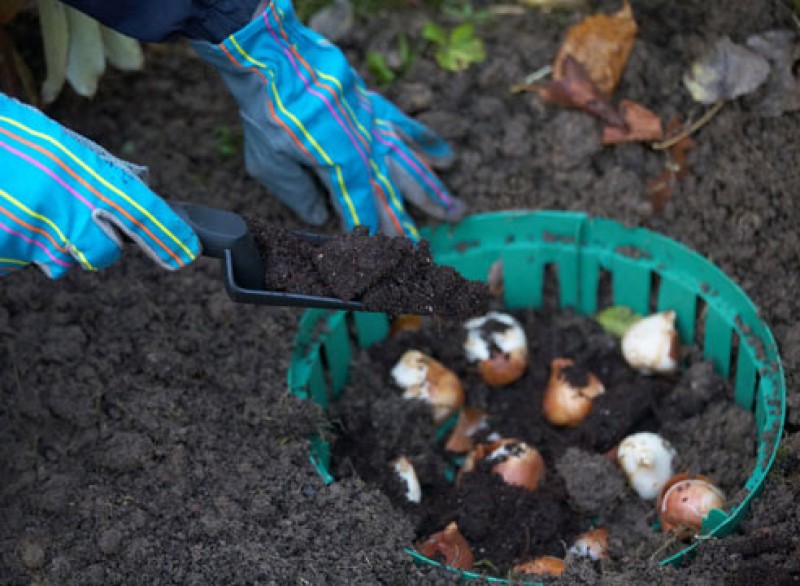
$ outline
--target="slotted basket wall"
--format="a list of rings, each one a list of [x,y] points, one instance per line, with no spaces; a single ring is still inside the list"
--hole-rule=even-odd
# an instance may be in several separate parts
[[[754,498],[759,494],[778,448],[785,419],[785,377],[774,339],[751,300],[723,271],[697,253],[671,239],[648,230],[628,228],[612,220],[590,217],[581,213],[546,211],[494,212],[473,216],[454,227],[444,226],[424,232],[438,263],[452,266],[469,279],[486,280],[491,264],[501,258],[504,269],[504,298],[507,309],[538,308],[542,306],[545,278],[557,274],[559,303],[587,316],[597,311],[602,279],[610,276],[613,305],[626,305],[641,315],[672,308],[677,314],[677,325],[683,344],[697,344],[721,376],[731,379],[737,404],[754,412],[758,435],[757,463],[744,487],[747,496],[730,511],[713,510],[704,521],[701,535],[722,537],[734,531]],[[289,390],[298,397],[315,401],[325,408],[345,390],[353,345],[366,347],[387,337],[390,322],[384,314],[318,310],[309,310],[301,317],[288,376]],[[319,438],[312,438],[311,460],[326,482],[332,482],[329,445]],[[697,541],[664,560],[660,564],[679,563],[701,542]],[[408,553],[417,560],[438,564],[409,549]],[[467,578],[479,575],[455,570]],[[556,271],[546,271],[547,265],[555,265]]]

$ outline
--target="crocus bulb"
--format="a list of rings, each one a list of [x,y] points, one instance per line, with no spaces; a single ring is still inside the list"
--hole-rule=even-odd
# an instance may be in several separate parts
[[[554,576],[558,577],[563,574],[565,567],[565,563],[562,559],[551,556],[541,556],[530,561],[515,565],[512,571],[513,574],[530,574]]]
[[[550,423],[561,426],[572,427],[579,425],[591,411],[593,399],[604,393],[604,386],[594,374],[588,372],[582,376],[573,369],[574,361],[567,358],[556,358],[551,363],[551,374],[543,397],[543,414]]]
[[[722,509],[725,503],[724,493],[705,476],[682,473],[675,476],[668,481],[662,489],[657,502],[657,510],[663,532],[673,532],[680,539],[687,539],[701,532],[703,520],[712,509]]]
[[[545,475],[545,466],[543,458],[539,452],[525,443],[516,439],[504,438],[485,444],[480,444],[469,453],[462,464],[461,474],[471,472],[476,468],[478,462],[485,459],[491,466],[492,473],[500,475],[507,484],[519,486],[529,491],[535,490],[543,480]]]
[[[678,335],[675,326],[676,313],[670,310],[648,316],[638,321],[627,330],[622,338],[621,346],[623,355],[627,363],[642,374],[664,373],[671,373],[677,370],[680,347]]]
[[[656,499],[662,488],[673,475],[673,461],[677,453],[669,442],[656,433],[643,432],[630,435],[620,442],[617,448],[617,460],[627,476],[632,489],[643,499],[650,500]]]
[[[479,373],[488,386],[497,387],[508,385],[521,377],[527,368],[528,358],[527,340],[523,328],[512,316],[498,312],[490,312],[484,316],[469,320],[464,324],[468,334],[464,344],[465,355],[469,362],[477,362]]]
[[[438,557],[443,558],[445,565],[458,569],[469,570],[473,564],[473,555],[467,541],[459,531],[456,522],[451,522],[445,529],[432,535],[417,546],[417,551],[427,557],[433,559]]]
[[[579,535],[570,549],[570,552],[574,553],[581,557],[588,557],[594,561],[602,559],[608,558],[608,529],[603,527],[598,527]]]
[[[445,450],[450,452],[461,453],[469,452],[473,448],[474,444],[473,439],[475,435],[484,430],[488,429],[489,424],[488,419],[488,414],[483,410],[471,407],[464,407],[460,413],[456,425],[451,433],[445,446]]]
[[[432,407],[434,419],[437,423],[442,421],[459,409],[464,403],[465,395],[459,378],[451,371],[434,359],[416,350],[410,350],[405,352],[398,363],[393,367],[391,374],[396,384],[404,389],[403,397],[407,399],[420,399],[429,403]]]
[[[420,503],[422,494],[420,484],[413,465],[409,459],[405,456],[401,456],[390,462],[399,477],[406,485],[406,497],[408,501],[415,503]]]

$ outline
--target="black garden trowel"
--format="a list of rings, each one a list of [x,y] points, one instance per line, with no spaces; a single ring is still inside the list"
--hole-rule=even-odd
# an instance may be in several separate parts
[[[269,290],[265,288],[265,273],[261,257],[245,221],[239,214],[192,203],[169,202],[174,211],[189,224],[198,236],[204,256],[220,259],[222,266],[222,278],[226,291],[235,302],[250,304],[366,311],[364,304],[357,301],[345,301],[341,299]],[[301,232],[292,232],[297,236],[319,245],[328,238],[324,235]]]

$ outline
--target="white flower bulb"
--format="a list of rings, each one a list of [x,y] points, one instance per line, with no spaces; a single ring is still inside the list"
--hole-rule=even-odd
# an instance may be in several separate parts
[[[420,503],[422,494],[420,484],[413,465],[409,459],[405,456],[401,456],[390,463],[399,477],[406,485],[406,497],[408,501],[415,503]]]
[[[483,316],[469,320],[463,325],[467,331],[467,338],[464,345],[467,360],[471,362],[477,362],[489,359],[491,355],[490,344],[494,344],[502,353],[509,353],[519,348],[527,348],[527,342],[524,330],[515,318],[510,315],[498,312],[490,312]],[[494,328],[487,336],[484,329],[491,322],[497,322],[498,326]]]
[[[421,352],[414,350],[409,350],[403,354],[401,358],[391,371],[391,375],[395,383],[402,388],[406,388],[423,384],[426,378],[428,369],[428,362],[425,355]]]
[[[478,362],[478,370],[486,383],[494,387],[504,386],[520,378],[527,368],[528,351],[526,338],[524,330],[514,317],[510,315],[498,312],[490,312],[484,316],[467,321],[464,325],[468,333],[463,347],[468,362]]]
[[[633,489],[642,499],[651,500],[656,498],[663,487],[673,474],[673,461],[677,453],[669,442],[656,433],[642,432],[627,436],[618,446],[617,457],[620,465],[626,474]]]
[[[679,344],[677,332],[675,328],[676,313],[670,310],[648,316],[638,321],[627,330],[623,336],[621,345],[624,358],[629,365],[643,374],[662,373],[670,373],[676,371],[678,367]]]
[[[464,403],[465,395],[459,377],[436,360],[417,350],[408,350],[392,369],[391,375],[395,383],[403,389],[403,398],[423,400],[431,405],[435,421],[440,422],[456,412]]]

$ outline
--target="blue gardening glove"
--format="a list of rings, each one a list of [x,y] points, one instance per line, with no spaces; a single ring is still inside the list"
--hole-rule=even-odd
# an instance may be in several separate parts
[[[249,172],[305,221],[318,226],[329,217],[325,203],[328,193],[346,228],[362,225],[394,235],[401,234],[417,239],[417,231],[403,204],[403,197],[437,219],[459,220],[466,210],[462,202],[451,196],[427,164],[446,163],[453,157],[449,146],[431,130],[405,116],[392,104],[368,89],[339,49],[299,21],[289,0],[273,0],[264,13],[218,45],[199,40],[192,43],[200,55],[220,71],[227,85],[237,99],[244,128],[246,164]]]
[[[91,142],[72,133],[40,112],[0,93],[0,246],[0,276],[29,264],[35,264],[52,278],[61,277],[71,266],[80,265],[89,271],[107,267],[120,257],[122,244],[117,230],[126,234],[163,267],[177,269],[191,262],[199,252],[199,242],[190,227],[171,211],[170,207],[142,183],[127,165]]]

